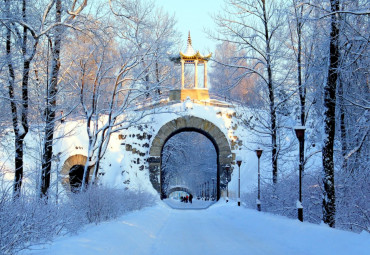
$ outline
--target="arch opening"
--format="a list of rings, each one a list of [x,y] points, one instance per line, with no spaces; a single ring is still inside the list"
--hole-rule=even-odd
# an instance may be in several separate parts
[[[84,165],[73,165],[69,172],[69,179],[70,187],[72,192],[77,193],[79,192],[82,185],[84,170]],[[85,183],[88,184],[88,179],[87,177]]]
[[[233,160],[235,160],[235,154],[231,153],[231,148],[228,140],[223,132],[215,125],[209,121],[195,116],[187,115],[168,122],[161,127],[151,143],[148,161],[149,165],[149,177],[153,186],[161,196],[166,195],[162,190],[161,180],[162,181],[161,171],[162,165],[162,151],[165,144],[169,139],[179,133],[186,131],[194,131],[203,135],[209,139],[213,145],[216,151],[217,173],[216,180],[214,180],[215,190],[217,200],[220,198],[221,194],[226,192],[226,175],[228,172],[229,181],[233,169],[232,164]],[[227,167],[230,167],[230,171],[226,171]]]
[[[199,200],[208,201],[214,201],[217,197],[217,191],[216,187],[218,175],[218,153],[217,145],[206,136],[202,131],[192,128],[180,129],[170,135],[164,144],[161,155],[161,198],[169,198],[170,193],[176,190],[186,192]]]
[[[67,192],[71,191],[75,193],[79,191],[79,187],[81,187],[82,182],[83,178],[83,174],[84,168],[87,162],[87,157],[83,155],[79,154],[78,154],[70,156],[66,159],[60,171],[61,178],[61,182]],[[94,168],[93,166],[89,166],[89,173],[86,180],[86,185],[90,179],[91,180],[93,173]]]

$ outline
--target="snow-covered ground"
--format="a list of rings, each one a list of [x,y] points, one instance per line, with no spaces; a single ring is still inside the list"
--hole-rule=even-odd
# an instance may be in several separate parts
[[[185,203],[178,200],[172,199],[166,199],[162,201],[171,207],[171,208],[178,209],[203,209],[207,208],[216,202],[214,201],[209,201],[199,200],[195,198],[192,201],[192,203]]]
[[[317,255],[324,254],[346,255],[351,254],[362,255],[369,254],[370,248],[370,237],[368,233],[357,234],[333,229],[326,227],[263,213],[237,206],[233,200],[226,204],[224,200],[220,200],[219,202],[205,210],[174,210],[162,202],[158,202],[156,206],[122,216],[118,220],[97,225],[90,225],[77,235],[59,238],[49,245],[39,246],[22,253],[25,254],[67,254],[71,255],[108,254],[146,254],[151,255],[182,254],[191,255],[202,254],[230,254],[234,255],[241,254],[270,254],[268,255],[279,254],[285,255],[290,254],[304,255],[313,254]]]

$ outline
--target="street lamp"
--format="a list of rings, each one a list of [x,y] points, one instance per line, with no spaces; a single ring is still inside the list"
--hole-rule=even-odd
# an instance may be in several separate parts
[[[238,182],[238,206],[240,206],[240,167],[242,163],[242,160],[240,156],[239,155],[236,159],[236,161],[238,165],[239,169]]]
[[[200,198],[198,199],[202,199],[203,195],[202,184],[199,184],[200,190],[200,197],[199,195]]]
[[[302,196],[302,175],[304,163],[304,142],[305,126],[295,126],[294,129],[297,137],[299,141],[300,146],[299,147],[299,202],[297,202],[298,215],[298,219],[302,222],[303,222],[303,215]]]
[[[202,199],[203,194],[202,189],[202,184],[199,184],[199,190],[200,196],[199,194],[199,199]]]
[[[228,190],[229,174],[230,167],[228,164],[226,167],[226,177],[227,191],[226,204],[228,201],[229,194]]]
[[[208,202],[210,199],[210,192],[209,181],[207,181],[208,187]]]
[[[258,158],[258,194],[256,204],[257,202],[257,210],[260,211],[261,211],[261,207],[260,194],[260,158],[262,154],[263,150],[259,148],[259,149],[256,150],[256,154]]]
[[[206,190],[207,185],[206,187],[207,182],[205,182],[204,185],[204,197],[205,197],[204,199],[206,202],[207,198],[207,188]]]
[[[215,178],[212,178],[212,202],[214,200],[215,196],[215,189],[214,184]]]
[[[202,200],[204,200],[204,187],[202,182],[201,186],[202,194]]]
[[[202,185],[198,184],[198,201],[201,197],[201,186]]]

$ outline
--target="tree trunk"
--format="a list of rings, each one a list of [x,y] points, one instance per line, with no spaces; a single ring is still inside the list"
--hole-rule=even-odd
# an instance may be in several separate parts
[[[342,169],[345,170],[347,169],[347,160],[344,158],[347,154],[347,147],[348,149],[347,142],[347,131],[345,121],[345,108],[343,98],[344,93],[343,88],[343,83],[339,76],[338,85],[338,98],[340,121],[340,125],[341,143],[341,147],[343,160]]]
[[[158,59],[156,59],[156,64],[155,62],[156,68],[156,79],[157,83],[156,84],[157,87],[156,91],[157,95],[157,98],[158,100],[161,93],[160,86],[160,77],[159,66]]]
[[[345,157],[347,153],[348,144],[347,143],[347,130],[345,122],[345,107],[343,98],[344,94],[344,89],[343,87],[344,81],[342,77],[341,73],[338,73],[338,102],[339,106],[340,126],[341,148],[342,156],[343,158],[342,169],[345,170],[347,169],[347,160]],[[346,51],[348,52],[343,52],[343,54],[338,50],[338,61],[342,62],[339,59],[345,59],[347,54],[351,51],[351,47]],[[338,22],[342,22],[342,18],[339,13]],[[340,38],[340,31],[343,31],[341,27],[339,32],[338,30],[338,38]],[[339,46],[339,41],[338,44]]]
[[[23,154],[21,151],[23,147],[23,144],[19,137],[18,117],[17,108],[15,101],[14,89],[15,83],[15,73],[12,61],[12,55],[11,32],[10,28],[11,24],[8,21],[6,28],[6,56],[9,74],[8,83],[8,91],[12,116],[12,121],[15,138],[15,153],[16,151],[15,158],[15,170],[14,191],[14,195],[17,197],[22,183],[23,167],[22,158],[19,157]],[[5,1],[6,6],[6,12],[9,18],[10,14],[10,1]]]
[[[94,147],[96,143],[96,137],[93,138],[88,131],[89,135],[88,154],[87,156],[86,163],[84,167],[83,177],[81,185],[81,191],[85,191],[87,188],[89,181],[89,175],[90,165],[93,159],[94,153]],[[88,119],[88,123],[87,128],[89,131],[91,121],[92,120]]]
[[[7,25],[6,34],[6,56],[9,73],[9,79],[8,92],[9,94],[12,117],[13,128],[15,136],[14,144],[15,146],[15,174],[13,191],[14,193],[14,197],[18,197],[21,191],[23,175],[23,164],[24,166],[23,157],[24,153],[23,148],[23,143],[24,139],[27,134],[29,129],[27,115],[28,117],[28,87],[30,64],[34,54],[29,57],[27,55],[27,28],[23,26],[22,43],[23,66],[22,79],[22,100],[20,105],[21,115],[21,122],[22,128],[20,130],[17,104],[15,102],[15,71],[13,65],[11,53],[12,54],[11,30],[10,29],[11,24],[10,21]],[[26,0],[22,0],[22,17],[24,22],[27,22],[26,17]],[[9,19],[10,11],[10,1],[6,1],[6,12]],[[34,51],[37,44],[37,41],[34,45]]]
[[[46,118],[44,138],[44,143],[42,163],[41,188],[41,197],[48,197],[48,190],[50,186],[50,179],[51,167],[53,151],[53,141],[55,121],[56,102],[56,98],[58,87],[58,77],[60,66],[60,59],[61,37],[62,29],[60,25],[55,28],[54,43],[54,47],[52,53],[52,72],[51,77],[48,88],[47,97],[47,102],[45,112]],[[61,16],[62,4],[61,0],[56,0],[56,23],[61,23]]]
[[[23,149],[23,143],[24,139],[27,134],[29,129],[28,120],[28,87],[30,67],[31,61],[34,55],[33,53],[30,58],[27,55],[27,28],[23,26],[22,54],[23,56],[23,62],[22,85],[21,121],[23,130],[23,132],[17,138],[15,142],[16,144],[16,157],[15,162],[16,168],[15,179],[14,194],[18,196],[21,190],[22,181],[23,177],[23,156],[24,152]],[[27,23],[26,14],[26,0],[23,0],[22,5],[22,11],[23,21]]]
[[[339,10],[339,0],[330,0],[332,16],[331,17],[330,48],[328,76],[324,89],[324,128],[325,136],[322,154],[323,166],[323,183],[324,187],[323,196],[323,221],[331,227],[335,227],[335,216],[336,212],[335,199],[334,172],[334,155],[335,121],[336,99],[336,90],[338,75],[339,58],[338,41],[338,37],[339,33],[337,13]]]
[[[278,163],[277,142],[277,136],[276,117],[275,100],[273,83],[272,74],[271,60],[270,55],[271,54],[270,41],[268,25],[268,19],[266,11],[265,3],[263,0],[262,4],[263,10],[263,17],[266,47],[266,62],[268,78],[268,85],[270,109],[271,133],[272,157],[272,171],[273,183],[277,183],[278,169]]]

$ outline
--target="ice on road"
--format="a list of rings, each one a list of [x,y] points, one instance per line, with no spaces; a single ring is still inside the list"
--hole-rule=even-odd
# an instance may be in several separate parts
[[[116,254],[139,255],[143,254],[154,255],[175,255],[218,254],[269,255],[280,254],[284,255],[295,254],[300,255],[317,254],[349,254],[364,255],[370,253],[370,235],[366,233],[358,234],[347,232],[285,218],[236,206],[235,202],[226,204],[224,200],[219,202],[205,210],[176,210],[161,202],[155,206],[127,214],[115,221],[103,223],[97,226],[91,225],[85,228],[78,235],[60,238],[51,244],[35,247],[23,254],[66,254],[71,255]]]

